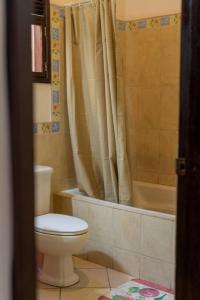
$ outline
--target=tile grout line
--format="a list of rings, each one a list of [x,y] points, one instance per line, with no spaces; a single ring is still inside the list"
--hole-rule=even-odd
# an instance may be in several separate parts
[[[110,290],[111,290],[111,286],[110,279],[108,271],[108,268],[106,268],[106,271],[109,285]]]
[[[82,268],[78,267],[79,268],[76,267],[73,269],[78,270],[105,270],[106,268],[107,267],[102,268],[104,267],[100,268],[88,268],[80,267]]]

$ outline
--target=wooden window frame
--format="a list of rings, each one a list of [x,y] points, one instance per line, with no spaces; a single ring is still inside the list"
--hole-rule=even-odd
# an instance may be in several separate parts
[[[34,14],[32,14],[32,25],[40,25],[42,28],[42,48],[43,72],[33,72],[33,81],[36,83],[51,83],[51,52],[50,31],[50,5],[49,0],[43,0],[45,4],[45,14],[42,16]]]

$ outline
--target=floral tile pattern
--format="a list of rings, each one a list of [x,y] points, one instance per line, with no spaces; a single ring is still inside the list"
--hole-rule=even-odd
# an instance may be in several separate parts
[[[117,20],[117,29],[120,31],[125,31],[123,32],[130,31],[135,31],[145,29],[160,27],[165,26],[171,26],[179,24],[181,21],[181,14],[175,14],[171,15],[157,17],[149,18],[144,19],[127,21]]]
[[[51,5],[51,55],[52,63],[51,61],[52,68],[51,81],[51,85],[52,93],[51,91],[52,109],[52,123],[35,123],[33,129],[34,134],[56,134],[60,133],[61,127],[60,122],[62,118],[61,107],[61,86],[60,82],[61,64],[61,42],[64,37],[63,26],[64,22],[63,15],[63,10],[59,6]]]
[[[170,290],[162,287],[156,284],[150,283],[150,282],[138,279],[134,279],[126,283],[115,289],[112,289],[110,293],[108,295],[102,296],[98,299],[101,300],[174,300],[174,296],[173,291]]]

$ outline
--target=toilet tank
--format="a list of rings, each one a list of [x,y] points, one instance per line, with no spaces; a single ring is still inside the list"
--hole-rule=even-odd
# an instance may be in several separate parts
[[[51,186],[51,178],[53,171],[54,170],[50,167],[46,166],[41,166],[37,165],[34,167],[35,183],[35,215],[41,215],[49,213],[50,209]]]

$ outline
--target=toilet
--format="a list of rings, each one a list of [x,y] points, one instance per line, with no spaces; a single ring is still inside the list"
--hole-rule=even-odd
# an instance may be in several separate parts
[[[84,220],[74,217],[66,215],[50,213],[51,178],[53,172],[52,168],[45,166],[35,166],[34,170],[35,176],[35,205],[36,209],[35,226],[36,244],[37,250],[42,259],[38,268],[38,278],[40,282],[59,287],[65,287],[73,285],[79,281],[79,277],[74,271],[72,256],[80,251],[86,244],[88,240],[88,225]]]

